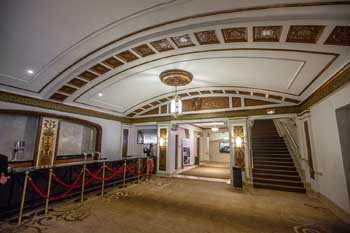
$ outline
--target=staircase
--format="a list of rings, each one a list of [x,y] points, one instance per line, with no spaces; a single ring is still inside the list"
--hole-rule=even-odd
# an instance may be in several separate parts
[[[254,165],[253,174],[254,188],[260,188],[271,189],[284,191],[305,193],[306,191],[287,148],[283,138],[279,137],[278,133],[272,120],[256,120],[252,129],[252,138],[253,160]]]

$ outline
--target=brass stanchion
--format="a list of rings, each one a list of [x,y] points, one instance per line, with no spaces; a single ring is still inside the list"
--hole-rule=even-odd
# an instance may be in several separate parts
[[[104,181],[105,177],[105,167],[106,165],[104,161],[103,164],[103,172],[102,177],[103,177],[102,181],[101,194],[102,198],[104,195],[104,189],[105,179]]]
[[[52,178],[53,170],[51,167],[49,170],[48,188],[47,191],[47,196],[48,198],[46,199],[45,206],[45,214],[46,216],[48,212],[49,200],[50,196],[51,182]]]
[[[127,164],[126,163],[126,159],[124,162],[124,168],[123,181],[123,187],[125,187],[126,173],[126,168]]]
[[[84,200],[84,196],[85,182],[85,177],[86,167],[86,163],[83,167],[83,174],[82,183],[81,187],[82,185],[81,196],[81,202],[82,204]]]
[[[146,164],[147,162],[146,167],[146,179],[149,179],[149,159],[147,156]]]
[[[140,173],[141,169],[140,158],[138,158],[138,174],[137,179],[138,177],[137,183],[139,183],[140,178],[141,174]]]
[[[23,186],[21,202],[20,207],[19,215],[18,220],[18,224],[21,224],[22,220],[24,205],[25,200],[26,192],[29,176],[29,171],[26,171],[25,174],[24,186]]]

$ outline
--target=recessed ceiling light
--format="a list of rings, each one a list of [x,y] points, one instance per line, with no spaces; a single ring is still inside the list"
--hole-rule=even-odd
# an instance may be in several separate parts
[[[28,69],[27,72],[29,74],[34,74],[34,71],[32,69]]]
[[[104,95],[102,93],[98,93],[98,96],[101,97]]]

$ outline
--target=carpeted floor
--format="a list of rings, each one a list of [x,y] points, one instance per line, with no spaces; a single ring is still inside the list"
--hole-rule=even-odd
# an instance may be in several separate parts
[[[223,179],[230,179],[230,172],[229,165],[228,163],[210,162],[205,162],[203,163],[202,163],[198,166],[194,168],[178,173],[181,175],[193,176],[200,177],[216,178]]]
[[[266,190],[254,190],[236,191],[229,185],[223,183],[202,181],[187,179],[154,177],[151,181],[131,185],[126,188],[120,189],[116,188],[108,190],[104,198],[91,193],[83,205],[72,202],[62,203],[50,207],[54,209],[46,217],[32,213],[21,226],[11,225],[5,222],[0,224],[0,233],[108,233],[112,232],[129,233],[253,233],[341,233],[350,232],[350,228],[345,225],[318,201],[310,198],[303,194],[299,194]]]

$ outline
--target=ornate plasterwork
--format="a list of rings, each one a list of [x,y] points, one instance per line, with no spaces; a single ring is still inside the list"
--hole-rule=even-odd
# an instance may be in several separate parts
[[[331,33],[325,42],[325,44],[337,45],[350,46],[350,26],[336,26]]]
[[[325,27],[326,26],[320,25],[294,25],[290,26],[289,31],[287,37],[287,42],[307,43],[317,43],[317,42],[323,31]]]
[[[192,40],[189,34],[185,34],[183,35],[171,37],[172,41],[175,43],[178,48],[182,48],[194,46],[196,45],[192,42]]]
[[[195,32],[195,35],[198,41],[201,45],[211,44],[215,44],[219,43],[219,41],[214,30],[207,30],[209,31],[205,31]]]
[[[253,38],[255,42],[279,42],[282,31],[282,26],[259,26],[257,27],[253,27]]]
[[[170,43],[167,39],[163,39],[159,40],[151,42],[151,44],[158,52],[162,52],[172,50],[174,49]]]
[[[160,78],[161,82],[167,85],[172,86],[183,86],[188,84],[192,81],[193,77],[193,75],[189,72],[182,70],[176,69],[172,69],[174,70],[169,70],[165,71],[160,74]]]
[[[134,51],[139,55],[143,57],[144,57],[155,54],[155,53],[147,44],[143,44],[133,48],[133,52]]]
[[[226,28],[222,29],[222,33],[225,41],[226,43],[239,42],[246,42],[248,41],[248,37],[247,28],[243,27],[239,27],[235,28]]]

